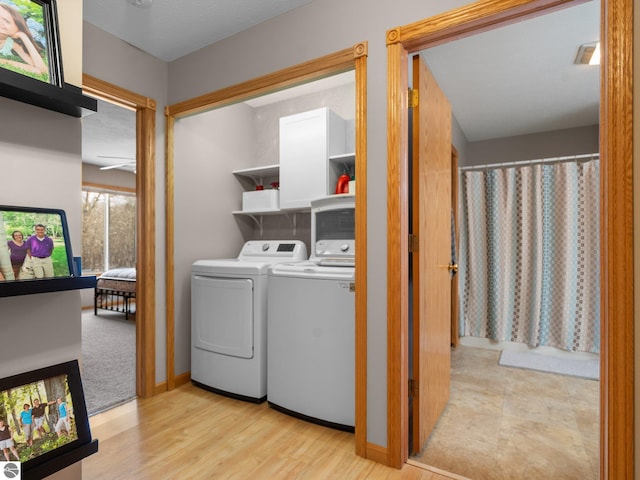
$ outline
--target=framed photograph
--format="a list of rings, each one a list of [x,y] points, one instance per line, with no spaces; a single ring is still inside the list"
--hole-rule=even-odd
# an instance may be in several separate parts
[[[59,87],[63,87],[63,78],[61,62],[61,52],[56,5],[55,0],[0,0],[0,67]]]
[[[66,216],[64,210],[15,206],[0,206],[0,284],[10,282],[34,282],[51,279],[74,277],[74,266]]]
[[[71,361],[0,379],[0,439],[9,454],[9,461],[20,461],[23,478],[30,478],[29,472],[42,467],[46,463],[57,463],[53,461],[92,442],[78,362],[78,360]]]

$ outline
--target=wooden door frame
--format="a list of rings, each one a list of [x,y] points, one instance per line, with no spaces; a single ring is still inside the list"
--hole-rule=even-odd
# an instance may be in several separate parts
[[[155,100],[137,94],[83,73],[83,93],[136,111],[136,269],[137,273],[136,282],[136,394],[144,398],[152,396],[156,393],[155,374],[155,220],[155,126],[156,104]]]
[[[632,479],[634,474],[634,394],[633,237],[633,0],[602,0],[601,21],[601,42],[602,48],[600,126],[601,186],[601,315],[600,480]],[[409,54],[458,38],[582,3],[584,0],[484,0],[414,23],[387,31],[388,79],[388,176],[387,225],[388,247],[387,278],[388,354],[387,393],[388,397],[387,464],[399,468],[408,460],[408,308],[407,175],[408,150],[407,145],[407,61]]]
[[[457,273],[457,266],[459,259],[459,235],[458,194],[459,183],[458,180],[458,164],[459,154],[457,149],[452,145],[451,171],[452,177],[452,203],[454,234],[454,241],[456,257],[455,268],[456,274],[452,276],[451,285],[452,289],[451,296],[451,345],[455,347],[459,346],[459,304],[458,291],[459,277]]]
[[[174,228],[174,121],[185,116],[230,105],[244,100],[347,71],[355,70],[356,106],[355,128],[356,132],[355,163],[358,180],[356,192],[355,223],[355,262],[357,266],[355,276],[356,289],[355,296],[356,373],[355,396],[355,430],[356,452],[365,457],[367,414],[366,404],[367,312],[367,165],[367,68],[368,45],[366,41],[349,48],[257,78],[166,107],[165,111],[166,123],[166,292],[167,332],[167,385],[170,390],[176,387],[178,382],[186,381],[184,375],[176,382],[174,362],[175,301],[174,251],[175,247]]]

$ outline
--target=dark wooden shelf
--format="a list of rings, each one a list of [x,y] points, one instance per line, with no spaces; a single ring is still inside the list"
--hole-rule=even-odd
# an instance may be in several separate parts
[[[91,288],[95,288],[97,280],[95,276],[81,276],[83,277],[60,278],[55,278],[36,280],[24,280],[0,282],[0,297],[18,296],[23,295],[45,293]]]
[[[98,440],[94,439],[90,443],[86,444],[57,456],[47,462],[22,472],[22,480],[39,480],[49,476],[97,452],[98,450]]]
[[[83,95],[80,88],[66,83],[61,87],[25,76],[0,67],[0,96],[26,103],[75,117],[80,117],[91,112],[97,112],[97,100]]]

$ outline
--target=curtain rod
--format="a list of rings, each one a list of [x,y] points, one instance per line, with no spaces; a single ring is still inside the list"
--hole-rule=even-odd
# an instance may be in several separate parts
[[[555,157],[531,160],[526,160],[520,161],[489,164],[478,165],[459,167],[459,171],[470,170],[481,170],[493,168],[507,168],[511,167],[544,163],[558,163],[572,161],[588,161],[594,159],[599,158],[599,153],[594,153],[590,154],[587,154]]]

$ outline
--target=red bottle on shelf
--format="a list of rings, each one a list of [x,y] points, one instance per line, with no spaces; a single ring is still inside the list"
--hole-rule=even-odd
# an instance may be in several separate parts
[[[349,189],[348,189],[350,178],[350,177],[347,173],[343,173],[338,179],[337,181],[335,193],[340,194],[349,193]]]

